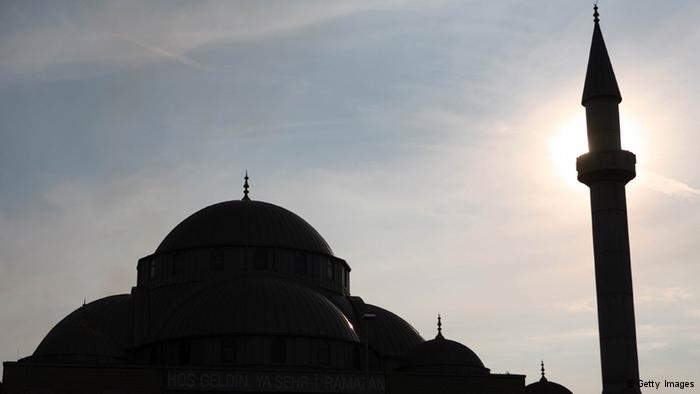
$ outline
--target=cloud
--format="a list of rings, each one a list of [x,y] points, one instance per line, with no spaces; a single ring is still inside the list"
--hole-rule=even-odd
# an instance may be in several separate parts
[[[641,185],[650,189],[667,195],[689,199],[694,199],[700,196],[700,189],[697,189],[685,183],[645,169],[641,168],[638,172],[638,177]]]
[[[595,312],[594,306],[594,302],[593,298],[582,298],[565,305],[565,309],[571,312]]]
[[[201,71],[204,71],[208,69],[208,67],[185,55],[172,53],[160,48],[148,45],[144,43],[124,37],[121,37],[125,40],[144,49],[157,55],[165,58],[174,60],[183,65],[194,68]]]
[[[249,40],[299,29],[313,24],[363,11],[397,6],[397,1],[342,2],[336,1],[305,3],[299,2],[281,3],[274,7],[267,7],[251,1],[205,1],[173,6],[171,2],[144,2],[130,0],[117,2],[94,3],[79,7],[59,2],[39,10],[18,4],[5,10],[5,32],[0,38],[0,76],[44,74],[64,65],[85,63],[106,66],[133,66],[167,59],[198,68],[203,66],[186,54],[191,51],[206,44],[235,40]],[[35,17],[28,17],[39,12]]]
[[[694,293],[689,288],[676,285],[672,286],[662,287],[655,287],[645,286],[639,289],[638,294],[635,295],[635,299],[641,304],[660,305],[676,304],[683,303],[694,298]]]

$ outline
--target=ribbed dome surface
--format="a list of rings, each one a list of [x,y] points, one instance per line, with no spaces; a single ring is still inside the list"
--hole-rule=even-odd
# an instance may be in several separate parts
[[[470,349],[460,343],[442,338],[438,338],[424,342],[414,348],[402,361],[399,368],[406,371],[430,373],[442,373],[462,375],[488,374],[489,370],[485,368],[482,362],[476,354]]]
[[[368,324],[370,325],[369,329],[370,343],[383,356],[404,356],[417,346],[423,343],[424,341],[413,327],[399,316],[385,309],[373,305],[367,304],[367,313],[375,314],[376,318],[372,319]]]
[[[222,282],[213,286],[209,284],[183,304],[166,323],[162,331],[156,339],[234,335],[271,335],[309,336],[347,341],[358,342],[357,336],[348,320],[339,309],[323,296],[310,289],[286,280],[266,277],[248,277],[232,281]]]
[[[35,354],[41,353],[46,354],[55,352],[56,346],[83,346],[74,342],[79,336],[80,330],[76,330],[85,326],[98,333],[107,337],[111,343],[121,349],[128,345],[129,331],[131,330],[132,300],[130,294],[123,294],[103,298],[84,305],[72,312],[52,328],[37,348]]]
[[[574,394],[565,387],[557,383],[545,380],[541,380],[526,386],[525,391],[526,394]]]
[[[168,252],[183,249],[202,247],[231,246],[249,246],[284,247],[329,255],[333,255],[331,248],[316,230],[302,218],[292,212],[273,204],[259,201],[246,201],[234,200],[211,205],[193,214],[180,223],[166,236],[157,249],[156,253]]]
[[[110,337],[105,334],[86,326],[82,327],[73,327],[62,331],[61,336],[47,336],[40,344],[32,356],[33,360],[48,362],[75,363],[118,363],[127,361],[128,358],[122,349],[115,344]]]
[[[115,295],[98,300],[82,306],[70,314],[60,322],[49,332],[36,349],[31,358],[36,361],[68,363],[114,363],[125,362],[127,358],[124,348],[130,327],[131,303],[131,295]]]

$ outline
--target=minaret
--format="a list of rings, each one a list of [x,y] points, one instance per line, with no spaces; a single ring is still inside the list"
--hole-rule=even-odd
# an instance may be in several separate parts
[[[625,185],[635,177],[635,167],[636,159],[633,153],[621,149],[619,114],[618,106],[622,99],[599,25],[599,14],[595,5],[594,10],[594,28],[582,101],[586,111],[587,132],[589,152],[577,158],[578,180],[590,188],[597,302],[603,390],[603,394],[640,393],[638,385],[639,379],[628,230]]]

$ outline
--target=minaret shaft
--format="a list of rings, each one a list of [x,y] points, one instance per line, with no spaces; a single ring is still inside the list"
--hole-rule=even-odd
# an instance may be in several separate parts
[[[599,26],[596,6],[594,31],[582,103],[586,108],[587,129],[589,152],[577,158],[578,180],[590,187],[594,256],[603,394],[640,394],[637,350],[626,201],[625,185],[635,177],[636,156],[630,152],[621,149],[619,113],[618,107],[621,97]]]
[[[603,389],[603,394],[640,393],[637,385],[639,377],[630,257],[626,203],[624,183],[616,181],[601,181],[590,185],[591,206],[594,250],[597,303]],[[629,388],[630,381],[635,385]]]
[[[610,99],[593,100],[586,103],[586,117],[589,151],[616,150],[621,150],[620,132],[619,111],[617,102]]]

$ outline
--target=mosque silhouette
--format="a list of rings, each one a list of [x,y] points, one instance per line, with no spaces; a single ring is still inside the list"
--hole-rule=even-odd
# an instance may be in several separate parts
[[[305,220],[283,207],[251,199],[247,173],[242,199],[218,203],[201,209],[178,224],[151,254],[137,261],[137,283],[128,294],[109,296],[80,306],[51,329],[31,356],[13,362],[5,361],[1,394],[120,393],[385,393],[390,394],[485,393],[572,394],[568,389],[547,379],[543,362],[539,381],[525,386],[525,374],[493,374],[473,350],[444,336],[439,315],[434,338],[426,341],[403,318],[350,293],[350,264],[335,255],[323,237]],[[640,392],[630,381],[638,380],[634,319],[629,276],[629,250],[623,186],[634,177],[634,155],[620,149],[617,105],[621,98],[600,29],[596,7],[594,30],[583,96],[587,117],[590,152],[578,158],[579,180],[591,187],[591,194],[604,394]]]

